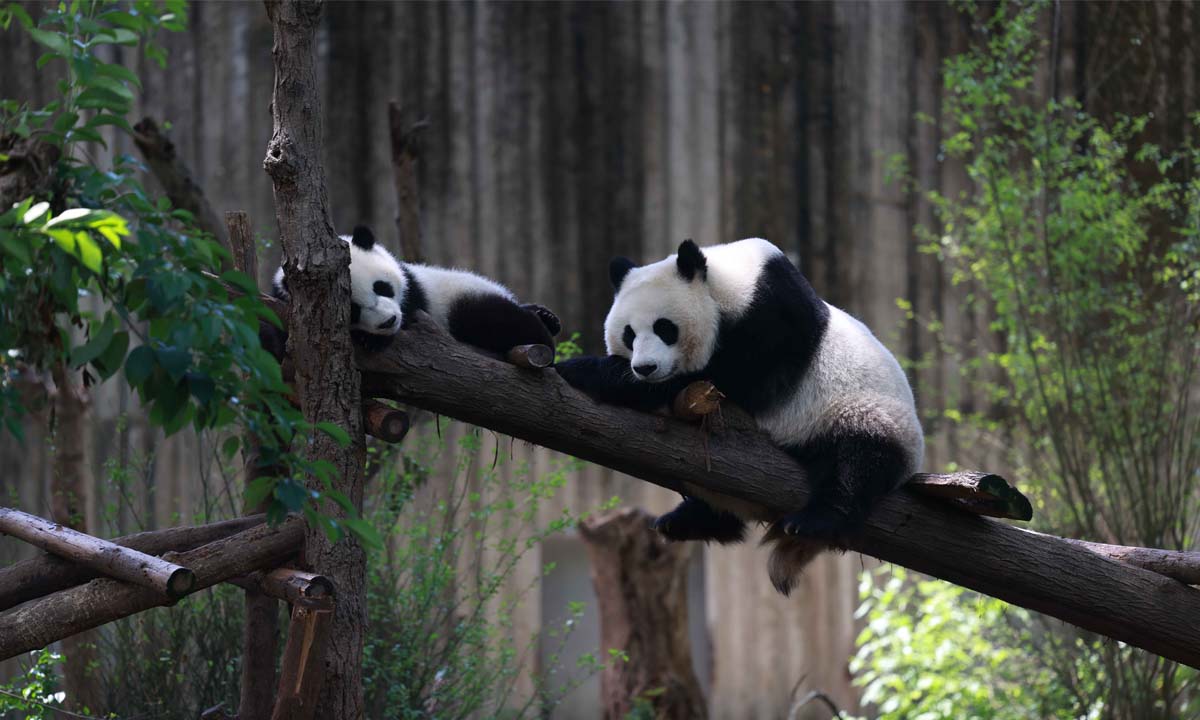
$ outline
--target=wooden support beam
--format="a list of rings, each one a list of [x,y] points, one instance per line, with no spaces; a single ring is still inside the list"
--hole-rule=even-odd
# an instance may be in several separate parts
[[[81,584],[104,575],[100,572],[50,553],[45,553],[0,569],[0,611],[9,609],[21,603]],[[167,552],[189,550],[262,524],[266,520],[262,514],[198,526],[185,526],[138,533],[111,539],[112,543],[151,555],[161,555]]]
[[[1124,546],[1070,539],[1065,540],[1069,543],[1105,557],[1152,571],[1186,584],[1200,586],[1200,551],[1174,551],[1159,549]]]
[[[51,643],[85,630],[158,606],[171,604],[171,600],[156,591],[117,580],[101,578],[25,604],[0,615],[0,660],[42,648]],[[194,591],[258,570],[276,567],[298,552],[304,538],[305,522],[299,518],[291,518],[275,527],[261,525],[182,553],[170,553],[167,559],[190,567],[195,573]]]
[[[488,358],[455,341],[426,319],[418,318],[386,352],[357,355],[366,394],[396,400],[611,467],[662,486],[690,494],[695,487],[757,505],[776,515],[806,506],[809,496],[808,480],[796,462],[759,431],[727,424],[721,432],[705,433],[693,425],[594,402],[565,383],[552,371],[530,372]],[[886,497],[848,547],[1046,614],[1200,669],[1200,590],[1139,567],[1121,563],[1063,540],[963,512],[905,489]]]
[[[233,578],[230,582],[244,589],[259,592],[271,598],[293,604],[329,598],[335,596],[335,589],[332,581],[324,576],[290,568],[277,568],[270,571],[258,572],[242,578]]]
[[[282,663],[279,685],[272,720],[310,720],[315,717],[321,687],[324,680],[325,655],[328,649],[330,632],[333,626],[334,606],[331,597],[322,600],[299,603],[294,606]]]
[[[175,600],[192,591],[196,579],[190,569],[112,542],[82,533],[49,520],[13,509],[0,507],[0,532],[19,538],[44,550],[92,569],[107,576],[137,584],[160,593]]]

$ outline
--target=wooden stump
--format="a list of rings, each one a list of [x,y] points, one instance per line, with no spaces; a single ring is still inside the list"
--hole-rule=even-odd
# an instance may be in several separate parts
[[[689,720],[707,717],[707,707],[693,668],[688,626],[687,567],[693,544],[669,543],[649,527],[653,518],[643,510],[627,508],[579,524],[591,560],[592,576],[600,611],[601,649],[619,648],[628,654],[628,662],[616,661],[605,668],[601,678],[601,699],[606,719],[624,718],[632,708],[635,698],[644,698],[652,704],[655,718]]]

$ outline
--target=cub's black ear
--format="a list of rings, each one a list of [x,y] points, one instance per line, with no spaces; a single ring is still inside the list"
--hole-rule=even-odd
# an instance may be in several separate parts
[[[690,239],[686,239],[679,247],[677,255],[677,267],[680,274],[684,279],[690,282],[698,275],[701,280],[705,280],[707,273],[706,259],[700,248]]]
[[[375,243],[375,238],[372,231],[367,226],[359,225],[354,228],[352,236],[352,243],[356,246],[364,250],[371,250]]]
[[[609,268],[610,278],[614,290],[618,290],[627,274],[636,266],[629,258],[621,257],[614,257],[610,262]]]

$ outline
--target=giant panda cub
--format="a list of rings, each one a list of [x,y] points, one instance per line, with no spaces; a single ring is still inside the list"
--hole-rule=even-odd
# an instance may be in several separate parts
[[[456,339],[482,349],[502,354],[519,345],[542,344],[554,347],[554,338],[560,330],[560,322],[553,312],[539,305],[519,304],[513,294],[502,285],[472,272],[397,261],[376,239],[369,227],[357,226],[351,236],[342,236],[350,250],[351,306],[351,336],[356,344],[367,350],[378,351],[387,348],[416,311],[423,311]],[[273,278],[273,294],[280,299],[291,302],[282,266]],[[285,337],[264,339],[264,344],[279,357],[286,341]]]
[[[785,595],[796,585],[802,567],[823,549],[837,547],[842,537],[859,529],[876,499],[898,486],[922,465],[923,437],[910,386],[898,362],[860,321],[821,300],[798,270],[775,245],[757,237],[702,249],[688,239],[673,257],[640,267],[621,257],[611,261],[610,275],[616,294],[604,326],[608,357],[579,358],[557,364],[561,377],[598,400],[649,410],[666,404],[689,382],[708,379],[734,403],[749,412],[763,431],[802,465],[814,489],[808,506],[779,518],[762,508],[697,489],[672,511],[657,519],[655,527],[670,540],[742,541],[747,520],[772,523],[763,542],[774,544],[768,572],[775,587]]]

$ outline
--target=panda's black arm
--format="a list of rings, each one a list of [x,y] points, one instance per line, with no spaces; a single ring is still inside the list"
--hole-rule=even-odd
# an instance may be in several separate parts
[[[589,356],[562,361],[555,365],[556,370],[568,383],[598,401],[632,408],[648,412],[670,405],[676,395],[690,383],[698,379],[695,375],[680,376],[660,383],[649,383],[634,379],[628,358],[617,356],[593,357]]]

